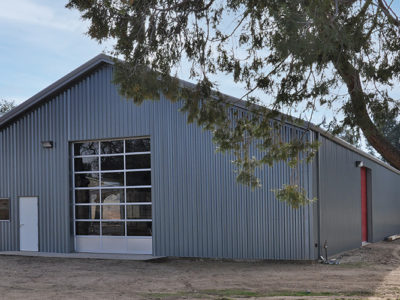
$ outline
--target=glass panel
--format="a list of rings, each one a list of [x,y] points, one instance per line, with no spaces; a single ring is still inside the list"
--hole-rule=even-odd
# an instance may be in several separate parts
[[[127,189],[127,201],[128,203],[143,202],[151,202],[151,189],[145,188],[141,189]]]
[[[75,203],[98,203],[100,202],[99,191],[97,190],[76,190],[75,193]]]
[[[102,203],[111,203],[115,204],[124,203],[124,189],[103,189],[101,193]]]
[[[126,206],[127,214],[127,219],[152,219],[152,205],[128,205]]]
[[[150,139],[145,137],[140,139],[74,143],[74,156],[89,156],[74,158],[74,168],[76,172],[87,172],[83,174],[74,174],[76,188],[89,188],[84,190],[80,189],[75,189],[75,219],[76,235],[100,235],[100,231],[105,236],[152,236],[152,222],[140,222],[139,219],[152,219],[151,188],[134,188],[126,189],[125,185],[130,186],[151,186],[151,171],[128,172],[124,170],[151,169],[151,154],[124,155],[124,147],[127,153],[150,152]],[[9,217],[9,202],[4,209],[0,198],[0,218]],[[144,204],[134,204],[139,202],[148,203]],[[98,220],[110,220],[100,222]],[[88,171],[97,173],[87,173]]]
[[[123,166],[124,160],[123,156],[111,156],[109,157],[102,157],[101,160],[101,170],[119,170],[124,169],[124,164]]]
[[[75,143],[74,146],[74,155],[94,155],[98,154],[99,146],[98,142],[87,142],[83,143]]]
[[[152,222],[127,222],[127,235],[130,236],[152,236]]]
[[[118,220],[125,219],[125,217],[124,206],[116,205],[103,205],[102,208],[102,219],[111,220]]]
[[[98,157],[86,157],[82,158],[75,158],[75,161],[74,165],[75,167],[75,171],[98,171],[99,169],[99,161]]]
[[[78,187],[94,187],[99,186],[99,175],[95,173],[93,174],[76,174],[75,177],[75,186]]]
[[[89,206],[78,206],[74,207],[76,208],[75,218],[78,219],[94,219],[92,220],[98,219],[96,220],[100,219],[100,206],[96,205],[91,205]]]
[[[100,145],[101,150],[101,154],[108,154],[119,153],[123,153],[123,141],[119,140],[120,141],[113,141],[101,142]]]
[[[101,176],[101,185],[104,186],[123,186],[124,184],[124,173],[122,172],[117,172],[115,173],[102,173]]]
[[[0,220],[8,220],[10,219],[9,212],[9,199],[0,199]]]
[[[150,154],[146,154],[142,155],[127,155],[126,158],[126,169],[142,169],[151,168],[150,159]]]
[[[80,221],[76,222],[76,235],[100,235],[100,222],[89,222]]]
[[[140,139],[126,140],[126,152],[146,152],[150,151],[150,139],[146,138],[148,139]]]
[[[117,236],[124,236],[125,234],[125,223],[123,222],[102,222],[102,235]]]
[[[138,172],[128,172],[126,173],[127,181],[127,186],[132,186],[151,185],[151,176],[149,171],[140,171]]]

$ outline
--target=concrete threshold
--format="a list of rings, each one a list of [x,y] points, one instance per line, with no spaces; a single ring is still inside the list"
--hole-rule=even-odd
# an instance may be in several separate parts
[[[20,251],[0,251],[0,256],[18,256],[35,257],[58,258],[88,259],[114,260],[122,260],[145,261],[156,261],[164,259],[166,257],[147,255],[149,254],[126,254],[104,253],[58,253],[42,252]]]

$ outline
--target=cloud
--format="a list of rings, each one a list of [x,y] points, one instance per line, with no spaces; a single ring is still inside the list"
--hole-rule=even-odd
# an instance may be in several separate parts
[[[50,28],[62,30],[73,31],[83,23],[75,18],[68,17],[67,13],[61,15],[49,6],[39,4],[32,0],[19,0],[17,1],[0,1],[0,22],[6,22],[22,24],[27,24],[43,26]]]

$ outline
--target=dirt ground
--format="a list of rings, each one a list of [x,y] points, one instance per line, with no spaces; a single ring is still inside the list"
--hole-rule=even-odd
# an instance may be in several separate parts
[[[269,298],[280,299],[342,299],[371,298],[400,299],[400,240],[393,242],[381,242],[348,252],[344,254],[339,265],[269,262],[241,262],[206,260],[192,260],[170,259],[159,262],[147,262],[82,259],[68,259],[12,256],[0,256],[0,299],[194,299],[233,299],[240,298],[263,299]]]

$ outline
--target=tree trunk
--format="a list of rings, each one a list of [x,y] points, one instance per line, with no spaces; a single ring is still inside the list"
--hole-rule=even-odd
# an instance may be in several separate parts
[[[386,161],[395,168],[400,170],[400,150],[395,147],[385,138],[372,121],[367,110],[367,106],[361,83],[359,72],[354,67],[342,53],[339,59],[334,64],[335,67],[339,74],[346,84],[350,95],[350,101],[356,125],[359,126],[367,140]]]

